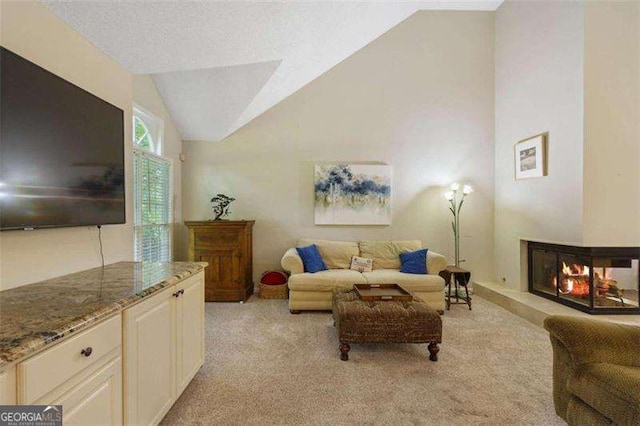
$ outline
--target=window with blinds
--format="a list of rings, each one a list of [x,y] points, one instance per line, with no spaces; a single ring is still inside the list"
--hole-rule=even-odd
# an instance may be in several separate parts
[[[144,143],[138,143],[138,139],[133,139],[137,149],[134,149],[134,226],[135,240],[134,255],[136,261],[143,261],[164,262],[172,260],[171,197],[171,166],[170,162],[158,156],[146,151],[150,151],[154,141],[139,138]],[[140,133],[140,123],[144,124],[137,115],[134,119],[134,131]]]

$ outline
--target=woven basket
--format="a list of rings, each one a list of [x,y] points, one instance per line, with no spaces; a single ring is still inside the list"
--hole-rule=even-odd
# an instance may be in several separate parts
[[[268,285],[260,283],[259,286],[259,297],[263,299],[288,299],[288,287],[287,283],[279,285]]]
[[[288,275],[285,271],[274,270],[276,271],[266,271],[262,274],[259,285],[259,297],[265,299],[288,299],[288,287],[287,283]],[[277,283],[282,282],[282,285]]]

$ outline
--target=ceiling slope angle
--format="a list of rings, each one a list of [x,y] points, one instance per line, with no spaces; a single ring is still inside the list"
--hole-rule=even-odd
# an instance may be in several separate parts
[[[163,98],[182,132],[183,139],[218,140],[232,133],[359,50],[419,10],[495,10],[503,0],[377,1],[260,1],[250,2],[230,0],[222,1],[70,1],[41,0],[57,15],[83,36],[127,69],[136,74],[152,74]],[[193,90],[196,85],[199,89],[188,103],[182,90]],[[203,126],[196,112],[214,124]]]
[[[260,63],[186,71],[151,74],[155,84],[184,140],[200,140],[215,141],[223,138],[240,115],[278,67],[281,61],[269,61]]]
[[[341,11],[336,13],[335,20],[325,26],[324,31],[309,39],[284,59],[280,66],[247,108],[229,130],[227,136],[239,129],[264,112],[289,96],[372,42],[419,10],[462,10],[493,11],[503,2],[499,1],[472,1],[460,2],[456,1],[376,2],[341,2],[333,6]],[[320,8],[327,5],[315,4],[314,6]]]

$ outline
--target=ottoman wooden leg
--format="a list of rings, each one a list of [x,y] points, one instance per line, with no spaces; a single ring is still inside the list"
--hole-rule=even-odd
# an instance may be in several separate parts
[[[299,310],[291,310],[290,308],[290,313],[293,314],[299,314],[302,312]]]
[[[434,362],[438,360],[437,353],[438,355],[439,350],[438,343],[436,342],[432,342],[428,345],[428,349],[430,354],[429,359]]]
[[[340,358],[342,361],[346,361],[349,359],[348,354],[348,353],[350,349],[350,345],[346,343],[341,343],[339,348],[341,353]]]

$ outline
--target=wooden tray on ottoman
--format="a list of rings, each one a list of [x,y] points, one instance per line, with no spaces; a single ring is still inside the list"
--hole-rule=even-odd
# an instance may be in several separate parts
[[[355,284],[354,289],[361,300],[366,301],[413,301],[413,296],[399,285],[397,284]]]

